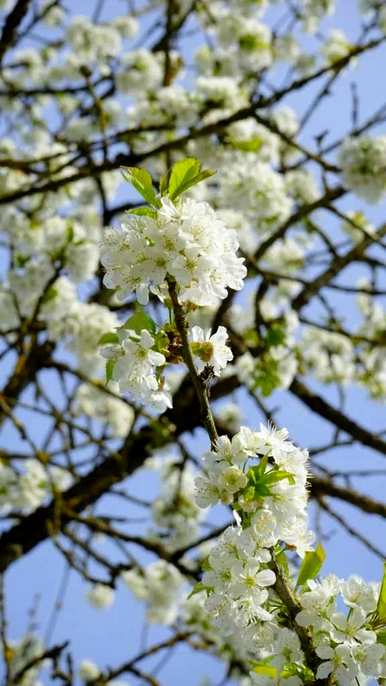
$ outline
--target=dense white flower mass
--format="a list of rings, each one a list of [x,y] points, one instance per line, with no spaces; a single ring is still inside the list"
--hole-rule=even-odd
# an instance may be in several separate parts
[[[312,174],[308,171],[304,169],[299,169],[288,172],[285,176],[285,180],[286,190],[293,199],[300,204],[312,203],[318,198],[319,193],[316,181]]]
[[[230,58],[235,61],[240,67],[248,72],[252,70],[259,70],[269,66],[272,60],[271,45],[271,32],[268,26],[251,16],[245,16],[232,10],[231,11],[220,14],[218,18],[218,27],[216,33],[220,47],[228,54],[228,59]]]
[[[195,478],[196,472],[189,468],[181,469],[181,462],[169,461],[162,457],[161,476],[162,484],[160,494],[152,503],[152,514],[154,525],[150,531],[151,538],[157,538],[170,549],[174,550],[187,545],[196,539],[199,533],[200,522],[203,518],[204,514],[194,500]]]
[[[90,384],[81,384],[78,388],[75,399],[75,411],[77,415],[85,415],[98,421],[107,424],[113,436],[120,437],[126,436],[132,425],[134,417],[134,412],[131,406],[117,395],[117,397],[108,394],[103,387],[99,388]],[[114,385],[111,381],[110,388]]]
[[[244,426],[231,440],[225,436],[219,438],[215,449],[205,455],[203,461],[205,474],[196,478],[197,501],[200,506],[206,507],[220,501],[231,505],[243,516],[247,514],[256,537],[262,546],[271,547],[281,540],[294,547],[302,554],[312,540],[307,531],[307,518],[306,514],[307,500],[306,483],[307,473],[306,469],[307,453],[298,449],[287,440],[288,433],[283,429],[279,431],[261,426],[260,432],[254,432]],[[259,460],[257,464],[251,465],[252,459]],[[264,528],[267,524],[266,537],[264,541]]]
[[[119,89],[124,93],[136,92],[139,88],[146,91],[161,85],[162,79],[162,68],[160,63],[156,56],[146,49],[138,49],[124,54],[121,63],[120,68],[117,74],[117,84]]]
[[[89,279],[95,274],[99,260],[99,251],[98,244],[100,240],[101,234],[96,218],[91,212],[74,220],[70,220],[60,216],[44,218],[32,226],[24,219],[17,214],[13,216],[7,230],[11,245],[26,259],[26,268],[35,264],[37,259],[45,259],[47,266],[60,262],[71,279],[77,283]],[[87,221],[87,230],[82,224],[83,220]]]
[[[237,80],[229,76],[199,76],[196,83],[197,93],[198,99],[205,103],[214,105],[214,109],[206,119],[212,121],[222,117],[225,112],[231,112],[237,110],[240,102],[240,98],[243,99],[241,89],[238,87]]]
[[[7,513],[10,509],[19,510],[26,513],[31,512],[49,498],[56,489],[59,492],[67,489],[72,484],[72,479],[71,475],[67,470],[52,466],[45,468],[42,463],[32,458],[24,461],[23,468],[19,473],[5,464],[0,464],[0,510]]]
[[[184,582],[182,576],[174,566],[162,560],[159,560],[149,565],[141,572],[137,570],[130,570],[121,574],[122,578],[135,595],[136,597],[145,601],[147,606],[147,617],[149,622],[154,623],[167,624],[172,624],[176,617],[178,612],[178,606],[182,588]]]
[[[242,259],[237,256],[238,243],[235,231],[227,229],[207,203],[184,199],[176,203],[163,199],[155,217],[143,216],[132,216],[117,230],[110,229],[106,232],[101,248],[101,260],[106,270],[105,283],[109,288],[117,289],[117,294],[122,301],[135,291],[139,303],[147,304],[150,292],[163,299],[167,293],[167,277],[173,277],[178,285],[180,302],[190,302],[200,306],[217,304],[217,298],[224,298],[229,287],[237,291],[241,288],[246,272]]]
[[[371,624],[377,607],[379,589],[376,584],[370,584],[355,576],[350,577],[345,581],[333,576],[327,576],[320,582],[309,581],[300,598],[302,609],[295,618],[299,625],[311,629],[316,647],[316,652],[321,661],[316,674],[317,678],[323,679],[331,675],[343,686],[349,686],[354,683],[367,683],[370,677],[376,678],[384,673],[383,659],[385,654],[385,646],[377,640],[377,635]]]
[[[386,136],[379,136],[375,138],[367,136],[347,139],[343,144],[340,150],[339,157],[339,163],[342,167],[343,177],[344,181],[348,188],[360,197],[371,203],[379,202],[383,198],[386,193]]]
[[[64,317],[56,307],[53,316],[49,318],[48,327],[51,338],[56,341],[64,341],[68,347],[77,357],[81,367],[87,373],[92,375],[100,371],[102,361],[98,353],[98,344],[101,337],[104,333],[116,327],[118,323],[115,313],[104,306],[94,303],[85,303],[75,300]]]
[[[296,632],[278,627],[275,622],[276,607],[271,589],[275,588],[276,574],[272,568],[273,552],[279,541],[297,549],[302,556],[310,546],[313,536],[307,531],[306,508],[307,501],[306,484],[306,466],[307,454],[291,444],[286,431],[262,427],[257,433],[243,426],[231,440],[223,436],[218,440],[216,449],[204,456],[205,476],[198,476],[196,480],[197,498],[200,505],[205,507],[220,500],[231,504],[236,512],[237,526],[228,528],[212,548],[205,564],[202,580],[197,589],[206,593],[205,607],[224,639],[237,648],[238,654],[249,660],[268,658],[274,675],[279,674],[289,661],[291,655],[295,655],[300,667],[304,658]],[[279,683],[270,680],[262,681],[251,671],[252,684]],[[244,646],[240,640],[244,636]]]
[[[228,127],[228,141],[234,149],[252,153],[262,162],[279,163],[279,155],[280,139],[267,128],[261,124],[257,123],[255,119],[248,118],[243,120],[235,122]],[[248,159],[253,159],[252,155],[248,155]],[[236,154],[233,152],[232,157]]]
[[[385,675],[385,647],[377,634],[374,622],[379,606],[379,585],[366,582],[352,575],[346,582],[330,575],[320,582],[314,581],[309,573],[311,559],[316,559],[320,552],[310,552],[313,536],[307,529],[306,453],[290,443],[286,429],[277,430],[261,427],[258,433],[244,427],[230,440],[224,436],[219,438],[215,449],[203,457],[206,476],[197,476],[196,483],[198,504],[205,507],[220,500],[234,507],[237,526],[226,529],[211,550],[205,564],[202,579],[193,592],[204,593],[204,606],[224,640],[237,649],[237,654],[250,662],[252,669],[248,683],[264,686],[276,684],[299,686],[310,681],[312,674],[307,665],[302,636],[295,627],[287,628],[280,622],[278,574],[290,577],[277,562],[284,544],[306,558],[297,578],[299,610],[296,615],[296,624],[307,629],[312,637],[317,665],[314,675],[316,679],[335,678],[340,686],[350,686],[354,683],[367,683],[369,678]],[[244,644],[240,646],[240,637],[244,637]],[[260,460],[251,466],[251,459]]]
[[[300,345],[302,359],[307,369],[312,370],[316,377],[322,381],[329,383],[336,381],[342,384],[346,384],[353,380],[355,374],[354,355],[354,349],[350,339],[337,333],[321,331],[310,328],[305,333]]]
[[[231,207],[253,214],[259,231],[271,231],[288,218],[292,205],[291,199],[286,192],[283,177],[276,172],[263,162],[257,162],[252,168],[245,165],[245,161],[240,158],[238,162],[225,170],[220,181],[220,189],[223,196]]]

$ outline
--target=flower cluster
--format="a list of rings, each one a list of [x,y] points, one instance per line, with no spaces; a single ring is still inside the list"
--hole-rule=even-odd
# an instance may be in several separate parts
[[[292,202],[286,191],[283,177],[276,172],[263,162],[256,162],[252,174],[250,168],[245,165],[245,160],[241,157],[238,162],[233,164],[222,174],[220,185],[221,194],[227,199],[227,203],[234,208],[239,208],[243,211],[248,210],[254,217],[260,231],[271,231],[288,218],[292,206]]]
[[[134,291],[140,303],[147,304],[150,292],[163,299],[168,293],[167,277],[173,278],[179,286],[179,297],[182,302],[190,302],[199,306],[216,304],[218,299],[226,296],[228,286],[239,291],[246,273],[242,258],[237,257],[238,242],[235,232],[227,229],[208,204],[185,198],[175,203],[163,198],[156,216],[132,216],[117,230],[111,229],[106,232],[101,249],[101,260],[106,270],[105,285],[116,290],[120,299],[124,299]]]
[[[45,455],[41,452],[40,457],[42,462],[32,458],[24,461],[22,471],[18,472],[10,466],[0,463],[0,510],[6,513],[11,510],[29,513],[35,509],[56,492],[65,490],[72,484],[72,476],[67,469],[54,466],[44,466]]]
[[[307,370],[312,370],[317,378],[327,383],[336,382],[343,384],[349,383],[355,377],[354,350],[352,343],[349,338],[337,333],[316,330],[311,328],[305,331],[300,347],[303,364]]]
[[[323,50],[325,57],[327,63],[332,64],[347,56],[352,49],[352,46],[343,32],[337,29],[331,31],[327,41],[323,47]]]
[[[39,683],[38,678],[41,667],[46,663],[39,659],[44,653],[45,648],[41,640],[35,634],[29,633],[17,642],[13,641],[7,645],[8,655],[8,667],[9,683],[12,684],[18,683],[22,686],[35,686]],[[17,676],[17,681],[13,679]]]
[[[220,502],[231,505],[240,514],[242,521],[248,521],[254,532],[258,543],[264,547],[271,547],[280,541],[295,548],[302,556],[312,540],[307,528],[307,517],[306,513],[307,501],[306,481],[307,475],[307,452],[297,448],[287,440],[288,434],[284,428],[279,431],[261,426],[259,432],[255,432],[244,426],[231,440],[225,436],[219,437],[215,450],[211,450],[203,458],[204,474],[196,478],[197,502],[202,508]]]
[[[367,683],[368,679],[385,675],[386,664],[385,657],[386,647],[377,640],[377,634],[374,629],[373,619],[376,612],[379,589],[376,584],[367,583],[358,577],[353,576],[344,581],[332,576],[327,576],[321,582],[310,581],[300,597],[302,609],[295,618],[298,624],[311,630],[317,654],[321,661],[315,678],[324,679],[330,676],[334,677],[341,686],[350,686],[355,683]]]
[[[313,679],[334,678],[340,686],[351,686],[385,674],[386,660],[382,629],[386,621],[384,610],[380,608],[386,594],[386,583],[384,579],[381,592],[378,584],[368,584],[356,576],[344,581],[330,575],[320,582],[312,580],[321,566],[320,547],[310,553],[312,534],[307,530],[306,511],[306,454],[287,441],[287,431],[261,428],[259,433],[243,428],[231,439],[221,436],[215,449],[204,457],[205,476],[196,477],[197,500],[202,507],[219,501],[232,504],[238,526],[226,529],[211,550],[204,563],[202,579],[193,590],[193,594],[204,594],[204,606],[223,639],[237,651],[237,656],[251,665],[251,674],[246,683],[261,686],[272,684],[299,686]],[[286,546],[305,558],[297,579],[298,593],[295,601],[299,609],[296,615],[296,627],[287,628],[280,618],[281,597],[280,584],[293,583],[286,563],[281,560]],[[306,628],[311,638],[315,661],[311,671],[300,629]],[[259,456],[258,464],[248,468],[247,460]]]
[[[111,381],[109,390],[111,394],[103,388],[89,384],[82,384],[78,387],[75,399],[75,413],[79,416],[85,415],[108,426],[111,433],[114,437],[122,437],[126,436],[132,425],[134,417],[134,412],[131,406],[117,395],[115,398],[112,391],[113,382]]]
[[[51,300],[43,310],[51,340],[64,342],[66,346],[75,356],[81,369],[87,374],[92,376],[100,373],[102,360],[98,354],[98,344],[101,336],[118,325],[118,320],[115,314],[105,306],[94,303],[84,303],[75,298],[66,311],[64,306],[58,308],[58,304],[62,305],[61,290],[56,297]]]
[[[344,182],[348,188],[360,197],[371,203],[379,202],[386,195],[386,136],[379,136],[375,139],[368,136],[347,139],[343,144],[340,150],[339,157],[339,162],[342,169]]]
[[[300,450],[287,440],[287,431],[261,427],[259,433],[243,427],[231,440],[221,436],[215,449],[203,457],[205,474],[196,478],[197,500],[202,507],[221,501],[232,505],[238,526],[228,528],[217,541],[205,561],[202,579],[193,592],[206,592],[205,607],[224,639],[236,650],[239,657],[249,663],[268,659],[274,674],[280,674],[292,659],[297,663],[299,676],[304,666],[304,656],[296,632],[278,626],[275,619],[277,614],[275,557],[283,544],[303,555],[310,546],[313,537],[307,529],[306,508],[307,503],[306,480],[307,453]],[[262,683],[256,675],[252,670],[252,683]],[[296,686],[302,683],[301,679],[293,682]]]
[[[162,413],[167,407],[171,407],[171,401],[167,390],[161,388],[159,370],[166,364],[165,356],[155,349],[155,339],[145,328],[139,332],[121,327],[116,335],[117,341],[102,346],[101,353],[111,365],[111,379],[117,383],[121,392],[127,391],[136,401],[151,405]]]
[[[197,538],[199,531],[199,526],[204,514],[194,500],[195,474],[192,468],[185,466],[182,462],[175,459],[162,457],[160,470],[161,488],[159,495],[152,503],[152,517],[154,524],[149,533],[151,538],[160,540],[164,546],[173,551],[181,547],[186,546]],[[148,462],[149,466],[154,466],[158,458],[154,457]]]
[[[150,623],[172,624],[177,615],[180,597],[183,584],[183,577],[174,566],[162,560],[159,560],[149,565],[141,571],[134,569],[122,573],[121,577],[137,598],[145,601],[147,606],[147,618]]]

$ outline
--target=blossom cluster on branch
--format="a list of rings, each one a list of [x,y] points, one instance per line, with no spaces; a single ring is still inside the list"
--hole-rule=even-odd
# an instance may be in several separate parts
[[[141,170],[130,169],[130,178],[145,200],[149,199],[153,206],[141,208],[134,225],[153,230],[140,243],[141,259],[133,259],[131,253],[137,247],[132,235],[117,251],[112,231],[108,234],[102,248],[102,260],[107,270],[107,286],[121,288],[126,282],[144,305],[148,303],[150,288],[170,312],[164,328],[160,327],[143,311],[139,311],[121,327],[119,333],[106,333],[102,352],[109,362],[113,362],[112,377],[125,389],[143,401],[154,402],[164,381],[157,374],[156,367],[166,367],[168,358],[185,364],[192,378],[212,447],[203,457],[203,473],[195,478],[196,503],[204,509],[220,502],[232,508],[237,525],[228,527],[211,548],[203,564],[202,576],[190,595],[205,594],[204,609],[223,638],[250,669],[249,683],[266,686],[270,683],[291,686],[320,682],[349,686],[355,682],[366,683],[369,678],[386,677],[386,575],[381,587],[352,576],[346,581],[330,576],[315,582],[325,554],[319,544],[313,551],[314,534],[307,527],[307,452],[296,447],[289,441],[287,430],[261,427],[258,433],[244,426],[232,436],[217,436],[206,391],[205,370],[218,376],[233,355],[224,343],[225,328],[205,340],[199,327],[189,325],[190,309],[211,304],[205,276],[181,274],[175,266],[180,262],[184,241],[177,243],[181,233],[193,236],[185,255],[195,254],[194,241],[204,225],[206,237],[216,225],[216,215],[197,202],[188,225],[184,199],[176,200],[177,206],[155,195],[150,176]],[[172,623],[176,619],[182,576],[170,563],[160,561],[141,571],[124,572],[124,579],[136,596],[146,600],[150,622]],[[204,175],[197,160],[189,158],[175,164],[164,184],[166,195],[181,195],[185,188],[199,183]],[[147,272],[150,278],[132,280],[132,268],[141,268],[160,241],[172,242],[173,250],[162,252],[162,269],[158,274],[153,267]],[[238,244],[234,239],[230,262],[238,267],[240,288],[244,273],[242,263],[236,256]],[[189,289],[192,277],[210,300],[202,302]],[[211,259],[216,279],[227,293],[221,264]],[[293,571],[293,552],[304,559],[296,582]],[[173,231],[170,235],[164,219],[165,207],[172,220]],[[165,347],[163,355],[153,349],[158,336]],[[340,594],[346,605],[346,614],[338,610],[337,600]],[[156,394],[141,397],[141,389],[151,386]],[[167,598],[162,590],[164,586],[173,591]],[[224,226],[222,232],[234,233]],[[142,325],[152,328],[152,335]],[[125,244],[131,257],[125,255]]]

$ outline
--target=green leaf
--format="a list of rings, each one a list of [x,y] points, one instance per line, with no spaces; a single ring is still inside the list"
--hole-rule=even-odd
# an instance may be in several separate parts
[[[255,499],[255,489],[253,485],[248,485],[242,492],[243,497],[245,501],[249,502],[253,502]]]
[[[312,683],[312,682],[315,678],[315,674],[314,673],[310,668],[305,665],[303,665],[301,671],[301,676],[304,682],[307,683],[307,682]]]
[[[163,354],[167,353],[168,349],[169,339],[167,335],[166,335],[164,331],[161,330],[154,336],[155,340],[153,348],[153,349]]]
[[[245,342],[248,347],[253,347],[257,346],[260,340],[257,332],[256,329],[249,329],[242,333]]]
[[[67,227],[66,230],[66,243],[68,244],[72,242],[74,238],[74,228],[71,222]]]
[[[98,342],[98,346],[102,346],[103,345],[119,343],[119,337],[117,333],[113,332],[109,332],[104,334],[100,337],[100,338]]]
[[[283,470],[277,469],[273,469],[264,475],[264,482],[268,485],[272,485],[282,480],[287,479],[291,485],[295,485],[296,482],[294,476],[290,472]]]
[[[209,591],[212,589],[206,585],[202,582],[197,582],[194,586],[191,592],[188,596],[188,599],[197,594],[204,591]]]
[[[209,561],[209,557],[208,555],[204,557],[201,562],[201,567],[202,571],[211,571],[212,568]]]
[[[386,620],[386,562],[384,562],[384,568],[383,577],[380,590],[376,611],[377,617],[381,620]]]
[[[257,466],[252,468],[255,474],[258,478],[258,479],[262,479],[266,471],[268,464],[268,455],[264,455],[260,460]]]
[[[15,251],[14,256],[14,263],[16,268],[22,268],[27,264],[31,257],[27,256],[26,256],[19,252]]]
[[[259,390],[263,396],[269,396],[274,390],[280,386],[281,379],[278,370],[278,362],[268,354],[263,354],[257,364],[253,373],[253,391]]]
[[[383,629],[377,632],[377,641],[382,644],[385,645],[386,645],[386,629]]]
[[[251,668],[254,673],[271,678],[277,678],[277,669],[266,661],[262,660],[263,661],[251,661]]]
[[[285,329],[281,326],[276,324],[269,328],[266,334],[264,341],[268,348],[281,345],[285,342],[286,335]]]
[[[110,359],[106,361],[106,367],[105,371],[106,379],[106,383],[107,383],[112,380],[115,363],[115,360],[111,359]]]
[[[133,167],[125,167],[122,172],[124,177],[138,192],[148,203],[156,207],[160,207],[160,203],[152,184],[152,179],[149,173],[144,169]]]
[[[193,183],[189,184],[191,185],[195,185],[204,180],[216,174],[216,170],[207,169],[199,172],[193,180]]]
[[[156,324],[152,318],[145,311],[142,306],[136,305],[135,313],[131,316],[126,321],[121,328],[134,330],[138,335],[144,329],[148,331],[153,335],[156,331]]]
[[[264,456],[257,465],[253,466],[248,470],[247,475],[249,482],[253,484],[253,485],[259,482],[262,478],[264,474],[268,461],[268,457]]]
[[[52,286],[47,289],[42,299],[42,304],[45,304],[56,298],[58,294],[58,290],[56,287]]]
[[[194,178],[200,172],[200,162],[195,158],[186,158],[179,161],[174,164],[171,170],[168,188],[169,195],[172,200],[182,192],[180,189]]]
[[[286,578],[287,577],[289,576],[289,567],[287,558],[286,554],[284,550],[280,550],[279,552],[275,554],[275,557],[276,561],[281,568]]]
[[[169,183],[170,173],[171,172],[167,172],[165,175],[161,176],[159,186],[160,191],[161,195],[165,195],[167,192]]]
[[[261,137],[257,137],[249,140],[245,140],[229,139],[230,145],[235,149],[247,152],[258,152],[261,148],[263,144],[263,140]]]
[[[255,498],[267,497],[271,495],[271,490],[264,482],[260,482],[255,485]]]
[[[326,556],[325,550],[321,544],[318,544],[314,551],[307,551],[299,571],[298,580],[297,578],[296,586],[303,586],[308,580],[316,577],[320,570],[325,560]]]
[[[292,484],[296,483],[292,473],[268,465],[268,456],[264,456],[257,465],[250,468],[247,473],[248,484],[243,491],[243,497],[250,501],[252,501],[257,498],[268,496],[272,494],[272,486],[282,480],[286,479]]]
[[[211,170],[201,170],[201,162],[195,158],[186,158],[183,160],[179,161],[174,164],[171,170],[168,188],[168,193],[171,200],[175,200],[180,195],[194,185],[207,178],[213,175],[215,172]]]
[[[315,676],[311,669],[310,669],[305,665],[294,662],[286,664],[280,674],[281,679],[286,680],[293,676],[298,676],[303,682],[308,683],[314,683]]]
[[[127,211],[127,214],[143,216],[148,216],[155,219],[157,216],[157,212],[151,208],[146,206],[142,207],[134,208],[132,209]]]
[[[244,50],[249,52],[258,50],[262,50],[269,49],[269,44],[263,39],[258,36],[254,33],[246,34],[240,37],[239,42],[240,48]]]

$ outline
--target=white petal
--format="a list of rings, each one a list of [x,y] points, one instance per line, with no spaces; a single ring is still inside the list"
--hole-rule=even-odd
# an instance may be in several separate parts
[[[272,570],[266,569],[268,570],[262,570],[256,574],[256,583],[260,586],[270,586],[274,584],[276,580],[276,576],[274,572]]]

